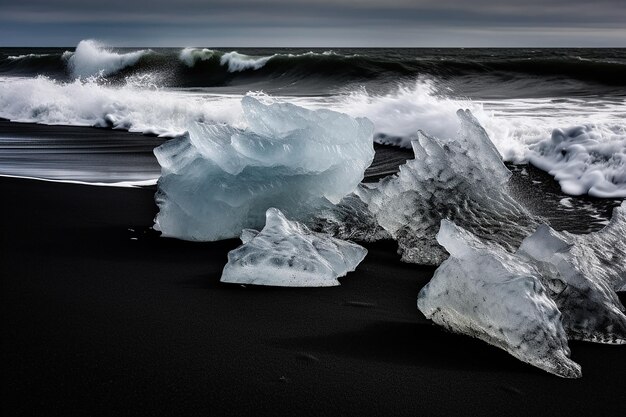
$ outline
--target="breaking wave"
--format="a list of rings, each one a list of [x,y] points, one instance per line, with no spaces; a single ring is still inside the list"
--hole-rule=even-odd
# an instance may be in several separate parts
[[[97,76],[107,76],[116,73],[125,68],[136,65],[143,56],[151,52],[148,50],[141,50],[122,54],[114,52],[110,50],[99,42],[92,40],[83,40],[77,46],[73,53],[63,54],[67,58],[69,71],[74,78],[81,78]]]
[[[626,198],[626,129],[622,118],[625,101],[590,102],[582,100],[519,100],[478,102],[448,98],[433,81],[421,80],[384,94],[372,94],[363,89],[340,95],[309,97],[275,97],[308,108],[328,108],[357,117],[366,117],[374,123],[376,142],[409,148],[419,129],[442,139],[455,137],[460,126],[455,112],[460,108],[470,109],[483,126],[505,160],[517,163],[529,162],[554,176],[560,182],[564,192],[575,195],[588,194],[598,197]],[[240,95],[189,94],[183,91],[148,88],[151,84],[150,78],[129,77],[123,85],[105,85],[93,79],[63,82],[44,77],[31,78],[0,78],[0,117],[21,122],[105,127],[172,137],[184,133],[192,122],[217,122],[245,128],[241,116]],[[542,112],[532,113],[532,108],[540,108]]]
[[[43,75],[62,80],[99,75],[114,76],[123,73],[159,72],[168,74],[167,85],[171,87],[208,87],[228,85],[239,80],[248,80],[252,77],[286,83],[313,78],[320,82],[340,83],[387,79],[403,79],[421,76],[444,79],[490,75],[506,83],[527,85],[529,80],[554,82],[563,79],[568,79],[608,86],[626,87],[626,54],[619,50],[601,54],[587,50],[512,50],[495,54],[489,50],[438,50],[420,49],[400,51],[388,50],[367,51],[355,50],[303,50],[293,51],[258,49],[222,51],[216,49],[198,48],[151,50],[114,50],[94,40],[84,40],[72,51],[43,53],[7,54],[0,55],[0,73],[7,75]],[[542,83],[544,88],[551,83]]]

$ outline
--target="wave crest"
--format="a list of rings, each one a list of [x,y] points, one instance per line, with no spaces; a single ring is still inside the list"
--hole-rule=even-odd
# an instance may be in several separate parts
[[[69,69],[73,77],[78,78],[84,78],[96,76],[107,76],[116,73],[125,68],[136,65],[142,57],[151,52],[150,50],[142,50],[121,54],[112,51],[102,44],[94,40],[83,40],[77,46],[74,53],[69,57],[68,62]]]

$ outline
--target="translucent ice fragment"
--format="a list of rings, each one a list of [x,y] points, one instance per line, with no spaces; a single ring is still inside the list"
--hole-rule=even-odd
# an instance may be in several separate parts
[[[265,226],[258,234],[245,229],[242,235],[243,245],[228,254],[228,262],[224,268],[221,282],[290,287],[320,287],[341,285],[337,279],[354,270],[365,257],[368,250],[354,243],[337,239],[326,234],[313,232],[304,225],[295,221],[290,221],[276,208],[267,209]]]
[[[374,185],[360,185],[354,193],[366,206],[377,223],[397,241],[403,261],[415,263],[439,265],[448,255],[437,243],[435,237],[442,219],[451,220],[481,238],[497,242],[513,251],[537,226],[537,220],[507,192],[507,182],[511,174],[484,130],[470,112],[461,110],[457,113],[461,123],[461,130],[456,140],[441,140],[419,131],[417,140],[412,142],[415,158],[400,167],[399,174],[385,178]],[[370,223],[364,215],[360,222],[371,229]],[[344,216],[347,223],[351,216]]]
[[[155,220],[155,228],[167,236],[190,240],[208,241],[236,237],[246,228],[260,228],[264,223],[266,210],[270,207],[278,208],[291,218],[298,220],[305,219],[318,209],[339,201],[356,188],[373,158],[372,125],[367,119],[355,118],[328,110],[310,110],[286,103],[263,104],[253,97],[247,96],[242,99],[243,114],[248,127],[244,130],[225,125],[195,123],[190,125],[188,135],[168,142],[156,149],[155,153],[162,168],[156,199],[160,210]]]
[[[626,344],[626,318],[623,307],[615,291],[624,288],[626,277],[626,201],[619,207],[615,208],[611,221],[603,230],[583,235],[574,235],[567,232],[558,232],[545,225],[540,226],[537,231],[522,242],[518,254],[534,264],[541,273],[548,291],[563,314],[563,323],[569,338],[604,343]]]
[[[431,281],[419,293],[417,304],[426,317],[451,331],[475,337],[504,350],[519,359],[546,371],[562,377],[575,378],[582,376],[580,366],[571,360],[565,332],[561,322],[561,314],[544,287],[538,271],[530,264],[496,244],[482,241],[474,235],[444,219],[436,239],[450,253],[450,257],[440,265]]]

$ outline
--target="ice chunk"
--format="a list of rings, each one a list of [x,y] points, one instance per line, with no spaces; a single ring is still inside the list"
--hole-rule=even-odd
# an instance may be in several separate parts
[[[355,189],[373,158],[372,125],[367,119],[355,118],[328,110],[309,110],[287,103],[263,104],[253,97],[247,96],[242,99],[243,114],[248,128],[243,130],[226,125],[194,123],[190,126],[188,135],[168,142],[156,149],[155,153],[162,168],[162,175],[158,182],[157,203],[160,210],[155,221],[155,229],[162,231],[163,235],[189,240],[209,241],[235,237],[245,228],[260,228],[264,223],[266,210],[270,207],[278,208],[291,218],[297,220],[305,219],[317,209],[339,201]]]
[[[336,205],[328,205],[317,212],[308,220],[307,224],[314,230],[321,231],[343,239],[353,240],[361,242],[373,242],[384,239],[391,239],[390,234],[378,224],[376,217],[370,211],[367,206],[359,197],[354,194],[350,194],[343,199]],[[359,186],[367,186],[363,184]]]
[[[449,219],[482,238],[498,242],[510,249],[515,249],[523,239],[533,231],[538,223],[531,214],[507,193],[506,184],[511,174],[484,130],[468,110],[457,112],[461,123],[461,130],[457,140],[441,140],[419,131],[417,140],[412,142],[415,158],[400,167],[399,174],[385,178],[375,185],[360,185],[354,193],[366,206],[379,225],[398,241],[402,260],[407,262],[438,265],[448,256],[435,240],[441,219]],[[371,223],[363,216],[360,223],[371,230]],[[321,220],[324,230],[334,230]],[[332,216],[325,215],[326,223],[332,223]],[[339,216],[346,210],[342,209],[335,215]],[[351,216],[343,216],[347,223]]]
[[[592,196],[604,198],[626,198],[626,140],[623,134],[618,134],[608,129],[604,129],[591,125],[581,125],[564,130],[555,128],[550,137],[530,147],[527,155],[529,162],[541,169],[550,173],[559,182],[564,193],[574,195],[588,194]]]
[[[543,276],[544,283],[563,314],[563,323],[569,338],[604,343],[626,344],[626,318],[623,307],[615,291],[623,288],[626,277],[626,202],[614,210],[612,221],[602,230],[584,235],[575,235],[565,232],[558,232],[545,225],[540,226],[536,232],[523,241],[518,251],[519,255],[534,263]]]
[[[565,332],[561,322],[561,315],[554,301],[550,299],[542,283],[538,271],[530,264],[496,244],[481,241],[478,237],[448,221],[443,220],[436,239],[452,255],[439,266],[430,282],[419,293],[417,304],[421,312],[436,323],[452,331],[472,336],[505,350],[517,358],[546,371],[563,377],[576,378],[581,376],[580,366],[571,360]]]
[[[276,208],[267,209],[265,226],[258,234],[246,229],[242,234],[243,245],[228,254],[228,262],[224,268],[221,282],[292,287],[320,287],[341,285],[337,279],[354,270],[365,257],[368,250],[354,243],[337,239],[325,234],[313,232],[304,225],[295,221],[290,221]]]

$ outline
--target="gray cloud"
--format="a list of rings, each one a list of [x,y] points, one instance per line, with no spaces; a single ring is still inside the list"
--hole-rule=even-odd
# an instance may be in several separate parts
[[[187,45],[272,46],[626,46],[626,2],[622,0],[600,0],[593,2],[578,0],[527,0],[523,2],[507,0],[387,0],[383,1],[363,0],[213,0],[113,0],[95,2],[72,0],[42,0],[16,1],[0,0],[0,45],[58,45],[69,46],[84,38],[100,38],[119,45],[148,45],[179,46]]]

